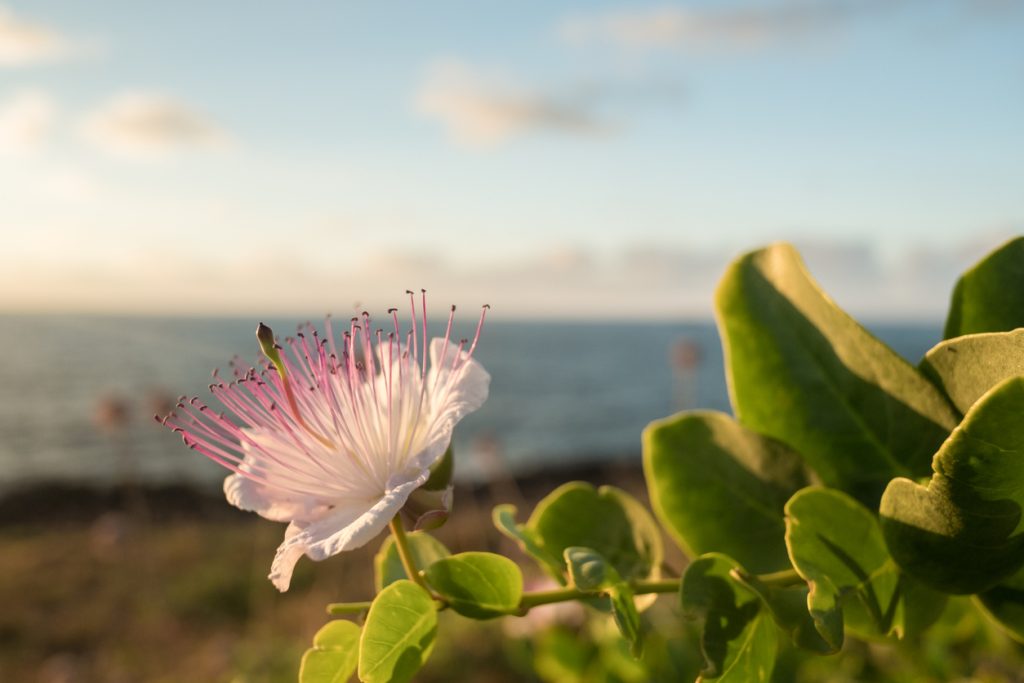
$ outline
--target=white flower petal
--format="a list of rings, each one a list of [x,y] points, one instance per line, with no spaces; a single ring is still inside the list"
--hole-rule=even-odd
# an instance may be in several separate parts
[[[463,417],[479,408],[488,397],[491,376],[479,363],[470,358],[462,361],[453,374],[451,369],[457,356],[466,359],[468,354],[458,351],[458,345],[449,342],[442,359],[441,354],[445,341],[442,337],[431,340],[430,352],[431,368],[426,379],[432,413],[430,429],[426,437],[426,446],[414,457],[413,464],[417,467],[430,467],[441,457],[449,445],[454,427]]]
[[[400,510],[411,493],[429,479],[429,471],[421,469],[394,476],[389,480],[386,492],[378,499],[338,505],[320,519],[307,524],[293,522],[286,531],[285,540],[279,548],[272,564],[269,578],[281,592],[288,589],[295,564],[303,554],[316,561],[322,560],[341,552],[361,547],[378,535]]]
[[[475,360],[469,357],[465,351],[459,352],[458,345],[449,341],[444,357],[440,355],[446,341],[442,338],[436,338],[431,341],[430,354],[431,367],[428,373],[428,388],[433,392],[439,391],[451,374],[451,370],[457,355],[462,359],[459,366],[455,371],[454,383],[449,393],[444,395],[444,411],[451,415],[453,422],[457,422],[467,414],[480,408],[489,395],[490,374]],[[443,396],[434,395],[431,399],[438,400]]]
[[[232,474],[225,478],[223,487],[226,498],[229,503],[242,510],[255,512],[266,519],[279,522],[296,521],[308,522],[320,518],[329,510],[328,506],[312,497],[302,497],[259,484],[242,475]]]

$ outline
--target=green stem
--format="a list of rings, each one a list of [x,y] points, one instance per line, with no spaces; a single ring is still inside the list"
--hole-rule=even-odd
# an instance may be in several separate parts
[[[523,594],[520,601],[519,608],[519,613],[524,614],[529,611],[532,607],[559,602],[579,599],[588,596],[573,588],[564,588],[544,591],[537,591]]]
[[[680,578],[669,579],[638,581],[633,584],[634,594],[667,593],[679,592],[681,580]]]
[[[516,613],[523,616],[531,609],[538,606],[593,597],[595,593],[586,593],[572,587],[567,587],[550,590],[523,593]],[[430,592],[421,575],[416,569],[400,519],[396,517],[391,523],[391,530],[395,537],[396,547],[406,573],[426,590]],[[670,593],[678,592],[680,588],[681,578],[655,580],[640,580],[630,585],[635,595]],[[784,587],[802,584],[804,581],[795,570],[791,569],[751,577],[766,585]],[[345,603],[333,603],[326,606],[329,615],[344,615],[362,612],[370,609],[371,601]],[[446,604],[431,593],[438,602],[438,609],[446,608]]]
[[[767,574],[753,575],[757,580],[763,584],[776,587],[786,587],[799,585],[805,583],[805,580],[797,573],[795,569],[787,569]]]
[[[373,601],[361,601],[363,602],[339,603],[332,603],[327,605],[326,610],[329,615],[343,615],[360,613],[369,609]]]
[[[394,536],[396,548],[406,574],[412,580],[429,593],[433,595],[417,568],[410,548],[408,542],[400,516],[396,515],[389,524],[391,532]]]
[[[520,601],[518,614],[525,614],[532,608],[541,605],[593,597],[595,593],[585,593],[573,588],[572,587],[524,593]],[[670,579],[638,581],[631,585],[634,594],[670,593],[679,591],[680,579]]]

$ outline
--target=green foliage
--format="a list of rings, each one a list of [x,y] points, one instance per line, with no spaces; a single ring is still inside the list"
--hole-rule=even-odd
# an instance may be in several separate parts
[[[969,334],[1012,330],[1024,326],[1024,238],[1015,238],[990,254],[961,277],[954,289],[944,335],[948,339]]]
[[[587,680],[587,673],[597,655],[597,648],[594,644],[578,638],[573,634],[559,628],[547,630],[538,641],[534,664],[537,673],[543,680],[553,683],[568,683]]]
[[[299,683],[345,683],[356,670],[359,650],[360,628],[352,622],[343,620],[329,622],[314,635],[313,647],[305,652],[301,662],[299,674]]]
[[[1016,573],[1024,564],[1024,535],[1021,531],[1022,506],[1024,502],[1024,376],[1006,380],[984,395],[969,411],[963,421],[935,456],[933,476],[925,487],[907,479],[894,479],[886,490],[881,503],[882,528],[892,554],[907,573],[940,590],[956,594],[968,594],[987,590]]]
[[[377,592],[399,580],[408,578],[400,557],[393,537],[389,536],[385,540],[374,559],[374,565],[375,587]],[[422,531],[407,533],[406,538],[416,567],[422,570],[429,568],[435,562],[451,555],[450,551],[439,541],[429,534]]]
[[[680,598],[683,611],[687,618],[699,620],[704,624],[700,642],[705,664],[701,672],[701,680],[712,679],[725,683],[768,683],[776,656],[777,630],[771,618],[762,607],[759,596],[735,578],[743,570],[735,561],[724,555],[712,553],[700,557],[689,565],[681,581]]]
[[[809,612],[809,589],[806,584],[778,586],[763,581],[754,575],[747,574],[737,569],[731,575],[757,595],[780,628],[788,634],[793,644],[801,648],[820,654],[830,654],[838,651],[843,643],[843,631],[842,614],[836,609],[816,621]]]
[[[390,584],[377,595],[368,613],[359,643],[358,677],[365,683],[402,683],[411,679],[427,660],[433,648],[437,630],[437,613],[433,599],[422,588],[411,581],[404,579]]]
[[[652,423],[643,433],[643,471],[656,517],[692,560],[678,583],[682,613],[699,627],[700,679],[742,683],[792,679],[814,671],[813,654],[841,657],[849,680],[950,680],[956,673],[931,660],[924,630],[946,649],[962,642],[963,623],[977,630],[982,611],[1012,637],[1024,642],[1024,329],[1011,331],[1024,321],[1024,240],[1014,240],[963,276],[954,295],[947,336],[914,368],[838,308],[810,278],[794,248],[780,244],[745,255],[729,267],[716,298],[735,418],[706,410],[681,414]],[[515,506],[499,505],[493,511],[494,524],[564,588],[524,594],[522,572],[511,560],[486,552],[451,553],[426,533],[408,534],[408,560],[422,571],[408,578],[394,541],[386,540],[375,560],[377,590],[362,630],[348,622],[333,622],[322,630],[303,659],[301,682],[344,680],[356,666],[362,681],[408,681],[426,661],[434,645],[439,609],[480,620],[524,613],[549,603],[573,599],[598,608],[577,632],[558,625],[539,632],[532,646],[532,666],[547,681],[689,680],[696,666],[695,633],[672,612],[672,628],[645,611],[657,593],[676,590],[674,580],[661,580],[662,530],[640,502],[618,488],[572,481],[541,499],[525,523],[517,522]],[[436,489],[409,504],[446,513],[451,454],[435,470]],[[904,643],[888,652],[923,653],[923,663],[903,664],[882,678],[871,658],[872,649],[892,647],[898,639]],[[335,605],[336,611],[366,611],[366,602]],[[973,599],[949,600],[950,594],[974,594]],[[1009,638],[989,625],[994,640]]]
[[[651,423],[643,433],[644,470],[653,507],[659,519],[686,552],[691,555],[720,552],[735,558],[753,571],[772,571],[789,566],[784,537],[783,506],[792,494],[809,483],[800,456],[783,444],[744,428],[727,415],[713,412],[692,412]]]
[[[658,577],[663,550],[660,530],[648,512],[632,496],[614,487],[604,486],[596,489],[584,482],[570,482],[560,487],[539,502],[527,523],[521,526],[514,521],[515,509],[510,506],[500,506],[494,510],[495,525],[504,533],[517,541],[522,549],[564,585],[566,568],[563,556],[566,548],[579,545],[591,548],[607,559],[625,580]]]
[[[938,615],[942,608],[944,596],[913,585],[913,581],[902,575],[888,551],[876,516],[849,496],[835,490],[811,487],[796,494],[786,505],[787,543],[794,567],[809,584],[808,607],[821,635],[834,642],[835,625],[845,624],[852,630],[865,636],[913,635],[927,627]]]
[[[634,656],[638,656],[642,650],[642,637],[639,614],[635,603],[633,590],[627,582],[623,580],[616,569],[602,556],[592,549],[578,546],[566,548],[564,554],[572,584],[582,592],[599,594],[608,597],[614,620],[623,636],[627,641]]]
[[[911,365],[878,340],[834,304],[808,275],[796,251],[790,245],[778,244],[740,257],[728,270],[718,288],[716,303],[725,354],[728,380],[736,416],[744,426],[795,447],[826,485],[844,490],[874,508],[886,483],[895,476],[925,476],[930,457],[956,424],[956,416],[943,395]]]
[[[1014,638],[1024,644],[1024,569],[1016,574],[977,596],[977,600],[982,609],[1001,626]]]
[[[521,571],[515,563],[500,555],[482,552],[467,552],[437,560],[426,569],[425,577],[429,585],[459,614],[476,619],[487,619],[516,612],[522,595],[523,581]]]
[[[648,512],[627,493],[611,486],[603,486],[597,489],[584,482],[571,482],[560,487],[550,494],[537,505],[527,524],[527,528],[533,530],[546,552],[562,558],[566,548],[577,545],[588,547],[599,553],[627,580],[650,577],[657,574],[663,554],[661,533]]]
[[[431,469],[430,477],[422,488],[428,491],[438,491],[446,489],[451,484],[454,471],[454,460],[452,447],[450,445],[439,460]]]
[[[922,369],[947,395],[962,414],[966,414],[982,395],[1007,378],[1024,375],[1024,329],[1012,332],[977,334],[959,337],[942,342],[928,352],[921,364]]]
[[[522,551],[538,563],[540,567],[557,580],[564,585],[566,581],[563,560],[545,549],[535,531],[516,521],[517,508],[510,504],[500,504],[493,509],[492,519],[495,527],[502,533],[516,542]]]

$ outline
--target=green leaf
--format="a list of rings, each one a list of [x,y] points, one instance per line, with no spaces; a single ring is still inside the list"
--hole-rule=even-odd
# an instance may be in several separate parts
[[[575,546],[566,548],[564,555],[573,585],[582,592],[597,593],[608,597],[615,622],[623,636],[630,645],[630,649],[634,657],[639,656],[642,650],[642,637],[639,614],[635,603],[632,589],[621,577],[614,567],[602,556],[590,548]]]
[[[589,548],[583,547],[568,547],[564,554],[572,583],[580,592],[598,593],[614,585],[622,582],[620,575],[600,554]]]
[[[388,536],[384,541],[374,559],[375,579],[375,588],[378,593],[389,585],[399,580],[408,578],[392,536]],[[416,566],[421,571],[427,569],[435,562],[451,555],[450,551],[439,541],[424,531],[409,532],[406,536],[410,550]]]
[[[427,482],[420,488],[430,491],[440,491],[448,488],[452,481],[454,466],[453,450],[450,444],[442,456],[431,468],[431,472]]]
[[[520,569],[514,562],[500,555],[483,552],[465,552],[436,561],[426,570],[425,577],[429,585],[440,595],[446,599],[451,607],[461,615],[477,619],[486,619],[516,612],[522,595],[523,579]]]
[[[780,587],[765,584],[755,576],[736,571],[733,576],[759,596],[779,627],[789,634],[793,643],[799,647],[821,654],[829,654],[839,651],[843,642],[843,625],[841,612],[833,611],[820,621],[815,621],[809,613],[808,604],[809,588],[805,585]]]
[[[958,422],[946,398],[924,376],[835,305],[810,277],[796,251],[790,245],[778,244],[740,257],[729,269],[718,287],[716,303],[723,341],[730,392],[738,421],[752,430],[783,441],[798,451],[827,485],[845,490],[874,508],[886,483],[895,476],[919,476],[927,474],[930,457]]]
[[[1003,331],[1008,331],[1024,326],[1024,238],[1015,238],[991,253],[962,276],[955,286],[943,336],[947,339],[968,334]]]
[[[811,486],[796,494],[786,506],[787,524],[787,542],[794,568],[809,583],[808,607],[823,636],[835,624],[837,610],[841,609],[845,625],[860,635],[877,637],[892,634],[902,637],[927,626],[937,617],[944,603],[944,597],[916,585],[910,593],[913,581],[902,575],[889,553],[875,515],[849,496],[839,491]]]
[[[710,553],[695,560],[688,566],[681,583],[680,597],[684,615],[703,622],[701,648],[705,661],[700,680],[715,679],[723,683],[757,683],[769,681],[776,657],[777,631],[772,619],[761,607],[760,597],[734,578],[733,571],[743,571],[737,563],[725,555]]]
[[[966,413],[982,395],[1001,382],[1010,377],[1024,375],[1024,329],[1012,332],[976,334],[959,337],[942,342],[928,352],[922,362],[922,371],[944,390],[961,413]]]
[[[358,661],[360,629],[354,622],[343,620],[336,620],[328,623],[319,630],[314,637],[312,648],[307,650],[302,658],[299,673],[299,683],[345,683],[355,671]]]
[[[1024,378],[1017,377],[1003,381],[977,401],[934,458],[932,478],[925,487],[907,479],[894,479],[884,493],[880,508],[882,527],[890,551],[905,571],[929,585],[949,593],[964,594],[982,592],[1009,578],[1024,566],[1024,535],[1021,522],[1024,488]]]
[[[492,520],[496,528],[503,534],[517,543],[521,550],[536,561],[540,567],[564,585],[566,581],[564,574],[564,564],[561,559],[545,550],[535,532],[516,522],[516,506],[509,504],[501,504],[494,508],[492,514]]]
[[[747,430],[724,413],[694,411],[651,423],[643,433],[644,470],[653,510],[685,552],[691,556],[712,552],[723,552],[756,572],[767,572],[790,566],[784,541],[785,528],[783,507],[792,494],[808,484],[802,459],[784,444]]]
[[[635,603],[633,591],[628,584],[622,583],[608,590],[608,596],[610,600],[613,618],[618,629],[629,645],[630,653],[635,657],[640,657],[643,649],[643,638],[639,613]]]
[[[992,588],[976,596],[976,600],[981,608],[1012,637],[1018,641],[1024,644],[1024,570],[1018,573]]]
[[[389,585],[377,595],[368,613],[359,644],[358,676],[365,683],[401,683],[410,680],[428,659],[433,647],[437,629],[437,614],[434,601],[421,587],[411,581],[403,579]]]
[[[659,576],[663,552],[660,530],[648,512],[630,495],[615,487],[603,486],[596,490],[589,484],[582,482],[570,482],[558,488],[538,503],[525,527],[547,555],[562,558],[566,547],[583,546],[591,548],[610,562],[624,580],[645,579]],[[559,577],[565,570],[564,562],[560,562]]]

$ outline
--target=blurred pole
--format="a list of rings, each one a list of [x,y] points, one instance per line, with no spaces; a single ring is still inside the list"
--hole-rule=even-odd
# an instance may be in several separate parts
[[[125,498],[126,507],[125,512],[130,521],[139,524],[143,523],[148,515],[148,511],[143,490],[138,479],[137,464],[137,456],[130,431],[131,413],[128,400],[120,395],[111,393],[98,397],[94,406],[93,421],[98,430],[107,436],[108,442],[116,455],[118,474],[118,487]]]
[[[676,412],[697,408],[697,371],[700,365],[701,353],[699,345],[689,337],[683,337],[676,340],[671,346],[669,356],[669,363],[672,373],[672,409]]]

